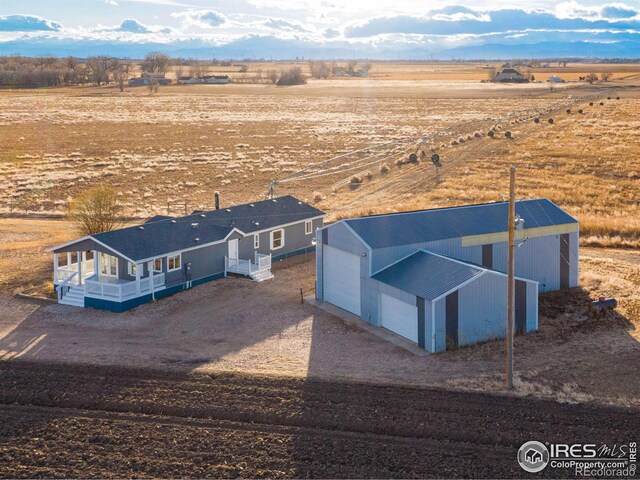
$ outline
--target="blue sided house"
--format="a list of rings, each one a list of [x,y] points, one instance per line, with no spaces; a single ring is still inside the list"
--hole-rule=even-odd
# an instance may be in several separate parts
[[[319,301],[328,302],[356,315],[366,322],[393,331],[433,353],[506,336],[508,233],[508,202],[493,203],[346,219],[324,227],[318,234],[316,249],[316,296]],[[538,293],[578,286],[578,220],[547,199],[516,201],[517,222],[515,260],[515,327],[517,332],[527,333],[538,329]]]
[[[315,250],[316,230],[322,227],[325,213],[291,196],[277,198],[220,209],[198,212],[182,217],[156,216],[139,225],[86,236],[49,249],[54,258],[54,281],[59,303],[121,312],[149,301],[231,273],[245,275],[256,281],[272,279],[271,267],[272,261]]]

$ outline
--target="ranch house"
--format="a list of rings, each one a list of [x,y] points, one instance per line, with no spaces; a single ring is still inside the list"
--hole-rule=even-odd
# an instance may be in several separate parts
[[[316,249],[316,296],[319,301],[328,302],[356,315],[366,322],[392,331],[433,352],[506,336],[508,202],[493,203],[346,219],[324,227],[318,234]],[[578,286],[578,221],[547,199],[516,201],[517,221],[515,259],[515,331],[523,333],[538,330],[538,293]]]
[[[258,282],[272,278],[271,267],[273,261],[314,250],[316,228],[322,228],[325,213],[291,196],[283,197],[193,214],[181,217],[155,216],[142,224],[83,237],[52,248],[54,263],[54,283],[59,303],[121,312],[147,302],[205,282],[223,277],[230,273],[245,275]]]

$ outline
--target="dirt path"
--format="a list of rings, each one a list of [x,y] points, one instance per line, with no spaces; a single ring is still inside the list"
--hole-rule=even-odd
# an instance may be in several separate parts
[[[51,365],[46,369],[26,362],[0,363],[0,477],[62,476],[67,477],[205,477],[521,477],[525,475],[516,462],[516,450],[527,440],[555,441],[630,442],[640,428],[637,411],[606,407],[593,407],[433,389],[407,388],[235,375],[185,375],[100,367]],[[568,471],[545,470],[546,477],[567,476]]]

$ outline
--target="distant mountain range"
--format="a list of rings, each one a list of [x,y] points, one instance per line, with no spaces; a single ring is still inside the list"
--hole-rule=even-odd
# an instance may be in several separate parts
[[[296,58],[319,59],[365,58],[383,60],[415,60],[488,59],[582,57],[587,58],[640,58],[640,42],[626,41],[611,43],[602,43],[579,41],[506,44],[494,43],[472,46],[449,48],[409,47],[399,44],[376,46],[366,43],[337,42],[315,43],[307,41],[282,39],[272,36],[256,36],[247,37],[222,45],[214,45],[202,40],[190,40],[165,43],[79,40],[37,37],[4,42],[0,42],[0,55],[18,54],[25,56],[40,56],[44,55],[84,57],[94,55],[107,55],[128,58],[141,58],[151,51],[161,51],[173,56],[190,57],[201,59],[240,59],[245,58],[283,60]]]

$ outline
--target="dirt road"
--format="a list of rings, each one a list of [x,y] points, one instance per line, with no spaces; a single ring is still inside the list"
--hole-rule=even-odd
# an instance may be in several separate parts
[[[98,367],[51,365],[45,367],[27,362],[0,363],[0,476],[5,477],[205,477],[526,477],[515,460],[518,446],[531,439],[550,441],[629,442],[637,436],[640,426],[636,410],[578,405],[430,389],[406,388],[234,375],[189,375]],[[546,469],[545,477],[567,476],[570,472]]]

